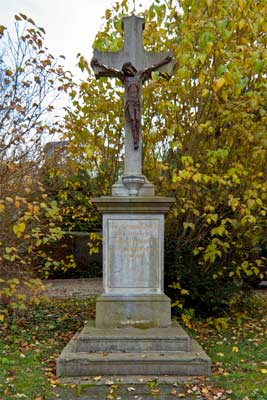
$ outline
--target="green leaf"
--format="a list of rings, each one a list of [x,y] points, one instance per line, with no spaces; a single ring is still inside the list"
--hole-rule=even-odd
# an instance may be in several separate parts
[[[211,33],[209,32],[201,32],[199,36],[199,48],[202,53],[204,53],[205,52],[208,45],[208,44],[213,42],[213,37]]]
[[[224,75],[227,71],[228,73],[228,67],[224,65],[219,65],[216,71],[217,75],[222,76],[220,75]]]

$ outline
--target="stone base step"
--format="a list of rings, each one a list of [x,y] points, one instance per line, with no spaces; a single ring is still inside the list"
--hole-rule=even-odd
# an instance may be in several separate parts
[[[57,375],[60,377],[76,377],[106,375],[172,375],[189,376],[210,375],[211,371],[211,363],[209,358],[195,340],[191,340],[191,352],[158,352],[126,353],[119,352],[109,353],[97,353],[75,352],[75,340],[71,340],[65,348],[57,361]]]
[[[102,400],[110,398],[128,400],[174,400],[179,398],[185,400],[205,400],[206,395],[197,395],[192,398],[192,394],[185,395],[185,385],[199,385],[198,377],[163,376],[144,376],[140,375],[134,376],[127,376],[103,376],[79,378],[72,377],[59,379],[60,384],[54,388],[54,396],[46,399],[47,400]]]
[[[94,321],[89,321],[81,332],[74,339],[74,352],[86,352],[90,353],[95,352],[106,352],[110,353],[115,352],[128,352],[132,353],[145,352],[161,352],[182,351],[186,352],[190,351],[190,339],[187,333],[183,330],[179,324],[175,323],[170,328],[156,328],[144,329],[129,327],[121,329],[120,328],[104,329],[95,328]]]

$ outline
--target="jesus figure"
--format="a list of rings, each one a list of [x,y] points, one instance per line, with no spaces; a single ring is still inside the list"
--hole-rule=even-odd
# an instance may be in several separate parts
[[[107,73],[111,76],[116,77],[121,80],[124,85],[125,89],[125,119],[129,122],[133,138],[134,148],[136,150],[138,149],[141,129],[141,89],[142,83],[151,78],[151,73],[156,70],[160,67],[168,63],[172,60],[172,56],[167,56],[164,60],[144,70],[138,71],[131,62],[124,63],[121,70],[118,70],[100,63],[96,58],[92,58],[91,64],[93,68],[93,66],[100,67]]]

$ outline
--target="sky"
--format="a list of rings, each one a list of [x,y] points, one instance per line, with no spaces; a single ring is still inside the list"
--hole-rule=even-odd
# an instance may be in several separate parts
[[[115,0],[0,0],[0,24],[10,28],[13,24],[15,14],[22,13],[33,19],[37,25],[42,27],[46,30],[45,44],[48,48],[50,53],[56,57],[62,54],[66,57],[65,67],[77,75],[81,74],[76,66],[77,62],[76,54],[81,53],[90,61],[92,54],[92,45],[95,36],[103,23],[101,17],[105,14],[105,10],[115,3]],[[152,3],[152,0],[136,0],[136,8],[137,12],[141,11]]]

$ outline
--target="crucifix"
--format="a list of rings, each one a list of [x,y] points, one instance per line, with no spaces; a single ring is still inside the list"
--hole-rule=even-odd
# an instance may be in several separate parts
[[[124,85],[125,93],[124,107],[125,111],[125,172],[112,187],[111,195],[106,195],[90,199],[102,215],[103,237],[103,293],[96,299],[96,315],[95,322],[91,321],[70,342],[57,360],[57,373],[59,377],[71,379],[95,375],[127,375],[130,379],[139,374],[150,375],[211,375],[211,361],[197,343],[190,343],[190,338],[176,322],[171,322],[171,301],[164,293],[164,216],[175,202],[175,198],[154,195],[154,186],[141,173],[141,95],[142,83],[150,77],[152,71],[166,72],[171,75],[174,65],[171,53],[150,53],[143,50],[142,42],[143,19],[133,16],[123,19],[125,41],[123,48],[117,52],[100,52],[96,50],[91,64],[97,78],[103,76],[119,78]],[[103,351],[110,355],[103,358]]]
[[[123,18],[122,26],[124,33],[124,45],[122,49],[116,52],[102,52],[95,49],[91,65],[97,79],[101,77],[117,77],[124,85],[125,92],[124,97],[125,127],[125,147],[124,176],[142,176],[142,149],[141,126],[141,95],[142,85],[146,80],[150,79],[153,71],[165,72],[170,77],[176,64],[172,57],[172,52],[163,52],[153,53],[145,51],[142,44],[142,34],[144,27],[144,18],[133,16]]]

